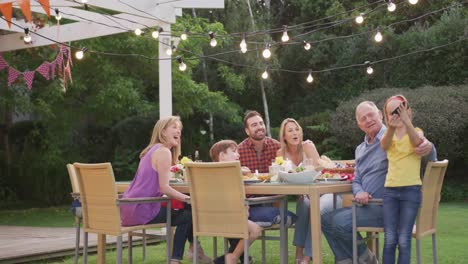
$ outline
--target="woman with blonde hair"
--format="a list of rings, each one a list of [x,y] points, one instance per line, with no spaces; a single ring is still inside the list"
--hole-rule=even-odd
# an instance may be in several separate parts
[[[303,140],[303,129],[295,119],[287,118],[282,123],[280,127],[280,140],[281,148],[277,151],[277,156],[281,156],[285,159],[288,159],[292,162],[293,168],[303,164],[306,160],[315,167],[319,167],[320,156],[314,144],[311,140]],[[305,196],[300,196],[296,204],[296,210],[297,218],[294,235],[293,245],[296,246],[295,264],[305,264],[310,262],[312,254],[312,249],[310,222],[310,200]],[[333,209],[333,195],[329,194],[321,195],[320,208],[321,206],[321,213],[323,213]]]
[[[181,152],[181,136],[182,124],[179,117],[175,116],[172,116],[158,120],[154,127],[150,142],[146,148],[140,154],[140,160],[137,172],[129,187],[122,197],[127,198],[150,197],[159,197],[165,194],[170,197],[181,201],[185,201],[190,197],[179,192],[169,185],[170,173],[170,167],[176,163]],[[187,206],[181,210],[176,210],[172,209],[171,214],[172,225],[177,227],[174,236],[171,264],[177,264],[182,260],[186,241],[188,240],[190,244],[189,253],[193,248],[193,238],[191,209]],[[122,225],[127,226],[140,225],[154,223],[162,223],[166,222],[167,210],[161,210],[161,203],[146,203],[148,204],[121,205],[121,217]],[[204,263],[212,263],[211,259],[204,255],[203,251],[200,246],[199,251],[200,260]]]

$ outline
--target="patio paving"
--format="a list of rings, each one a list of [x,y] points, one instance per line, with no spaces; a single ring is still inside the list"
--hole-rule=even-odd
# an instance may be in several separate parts
[[[30,261],[47,259],[74,255],[75,243],[75,228],[61,228],[39,227],[7,226],[0,226],[0,263],[22,263]],[[89,252],[96,252],[97,236],[94,234],[89,234],[88,240]],[[107,240],[108,248],[115,246],[116,237],[108,236]],[[147,230],[147,233],[161,236],[165,235],[159,230]],[[155,243],[164,239],[152,239],[147,243]],[[134,237],[135,245],[139,244],[140,237]],[[82,248],[83,237],[81,235],[80,243]],[[124,241],[127,241],[127,236],[124,236]]]

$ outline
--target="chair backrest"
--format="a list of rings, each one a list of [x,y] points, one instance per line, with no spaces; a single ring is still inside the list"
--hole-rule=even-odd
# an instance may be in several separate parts
[[[215,236],[248,239],[247,218],[247,210],[244,203],[245,199],[245,193],[242,175],[239,161],[229,162],[185,163],[190,192],[192,209],[193,227],[193,232],[195,236]]]
[[[121,228],[120,210],[117,204],[117,195],[114,176],[111,164],[109,163],[92,164],[74,163],[73,166],[75,167],[79,186],[81,192],[80,197],[82,205],[83,219],[83,225],[86,232],[103,233],[119,235]]]
[[[76,173],[75,167],[71,164],[67,164],[66,166],[68,171],[69,176],[72,188],[72,192],[78,194],[80,193],[80,190],[78,180]]]
[[[437,217],[438,210],[442,185],[448,164],[448,160],[442,160],[444,161],[430,162],[427,164],[423,180],[422,189],[422,201],[416,221],[416,238],[419,238],[429,234],[435,233],[436,229]]]

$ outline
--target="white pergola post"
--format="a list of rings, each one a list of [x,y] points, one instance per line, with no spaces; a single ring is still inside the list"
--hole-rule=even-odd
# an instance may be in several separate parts
[[[159,106],[160,118],[168,117],[172,115],[172,61],[169,59],[172,57],[166,54],[166,49],[172,48],[171,37],[169,36],[160,36],[159,53]],[[170,25],[166,24],[163,28],[164,32],[170,32]]]

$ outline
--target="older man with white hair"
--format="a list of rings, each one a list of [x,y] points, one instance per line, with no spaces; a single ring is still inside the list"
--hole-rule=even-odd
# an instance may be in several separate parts
[[[364,101],[357,106],[356,111],[356,118],[358,126],[365,134],[364,141],[355,149],[355,178],[353,182],[353,192],[355,200],[364,206],[357,208],[357,226],[383,227],[383,213],[381,205],[372,205],[368,204],[369,199],[376,198],[383,198],[385,178],[388,170],[388,162],[386,153],[380,146],[380,141],[386,130],[385,126],[382,122],[382,113],[372,101]],[[350,207],[335,210],[322,215],[322,230],[335,256],[336,264],[348,264],[352,263],[352,211]],[[433,144],[424,138],[423,143],[414,149],[417,154],[423,157],[423,162],[436,159],[436,152]],[[358,247],[359,263],[378,263],[374,254],[367,248],[365,244],[362,244]]]

